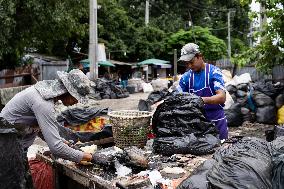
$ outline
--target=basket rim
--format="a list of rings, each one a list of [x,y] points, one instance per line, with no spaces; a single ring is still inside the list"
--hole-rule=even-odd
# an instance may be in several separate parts
[[[108,116],[116,118],[144,118],[151,117],[153,114],[153,112],[147,111],[131,110],[120,110],[118,111],[111,111],[107,113]],[[115,115],[113,114],[117,113],[120,112],[138,112],[145,113],[145,115],[134,116],[124,115]]]

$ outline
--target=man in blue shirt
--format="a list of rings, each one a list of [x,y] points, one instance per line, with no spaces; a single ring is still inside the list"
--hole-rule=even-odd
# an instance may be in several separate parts
[[[215,127],[216,127],[219,133],[219,139],[228,139],[228,132],[227,121],[224,112],[223,108],[226,98],[226,91],[224,85],[224,81],[222,77],[222,73],[220,69],[213,65],[208,64],[204,62],[203,57],[199,50],[199,46],[193,43],[187,43],[181,50],[181,56],[179,61],[185,64],[189,69],[186,73],[185,72],[179,82],[178,91],[181,92],[186,92],[193,93],[199,96],[203,99],[205,106],[205,115],[207,119],[215,123]]]

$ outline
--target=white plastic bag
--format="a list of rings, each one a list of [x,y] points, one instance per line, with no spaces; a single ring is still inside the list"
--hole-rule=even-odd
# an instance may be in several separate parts
[[[227,90],[226,95],[226,99],[224,109],[228,109],[234,104],[234,100],[233,99]]]
[[[160,91],[164,89],[168,89],[168,85],[169,81],[165,79],[155,79],[157,80],[152,80],[151,82],[152,88],[153,86],[154,91]]]
[[[152,87],[151,83],[142,83],[143,92],[145,93],[149,93],[154,91],[153,87]]]

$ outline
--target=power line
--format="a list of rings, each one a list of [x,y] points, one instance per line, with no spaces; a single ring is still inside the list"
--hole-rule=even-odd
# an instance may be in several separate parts
[[[212,31],[217,30],[223,30],[228,28],[229,27],[225,27],[221,28],[214,28],[216,29],[212,28],[207,29],[209,30],[214,30]]]
[[[153,3],[152,4],[149,0],[149,4],[154,6],[164,13],[164,14],[168,14],[168,11],[166,11],[157,5]]]
[[[200,5],[193,2],[191,2],[192,4],[190,5],[194,8],[201,10],[206,10],[216,12],[226,12],[230,10],[228,9],[213,9],[206,7],[201,7]]]
[[[192,26],[193,28],[193,23],[190,11],[188,11],[189,13],[189,15]],[[192,32],[193,33],[193,37],[196,44],[197,43],[194,32]]]

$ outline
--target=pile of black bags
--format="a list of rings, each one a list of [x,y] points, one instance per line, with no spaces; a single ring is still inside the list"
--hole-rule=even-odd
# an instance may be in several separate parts
[[[201,155],[210,153],[214,152],[214,148],[219,145],[220,140],[216,138],[216,130],[214,124],[205,119],[203,106],[204,108],[203,100],[199,97],[193,94],[185,93],[180,94],[171,94],[165,97],[164,102],[158,106],[153,116],[152,123],[152,127],[153,131],[156,136],[154,140],[153,147],[156,153],[159,153],[165,155],[170,155],[180,153],[184,154],[188,153],[196,155]]]
[[[277,108],[280,108],[284,103],[284,86],[280,84],[273,84],[269,82],[255,82],[257,83],[242,84],[236,85],[238,86],[228,85],[226,88],[228,92],[229,92],[235,103],[229,109],[225,110],[226,118],[227,116],[228,126],[233,127],[241,125],[243,121],[255,122],[267,124],[272,124],[276,123],[276,114]]]
[[[224,188],[228,189],[239,188],[253,188],[282,189],[284,188],[284,137],[279,137],[272,142],[267,142],[264,140],[257,138],[244,138],[238,142],[230,146],[224,146],[214,153],[213,159],[205,161],[204,164],[197,168],[193,175],[184,180],[177,188],[180,189],[190,188],[207,189]]]
[[[97,100],[106,99],[112,99],[125,98],[129,96],[129,92],[127,92],[121,88],[122,87],[116,85],[112,80],[102,79],[96,79],[94,89],[96,92],[97,93],[93,94],[92,98]]]

